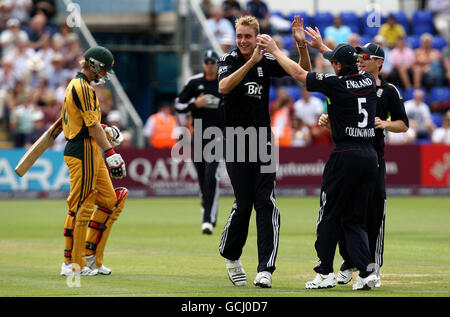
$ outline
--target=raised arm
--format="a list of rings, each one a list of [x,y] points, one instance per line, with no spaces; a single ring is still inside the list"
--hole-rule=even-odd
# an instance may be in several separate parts
[[[299,61],[299,65],[308,72],[313,70],[312,69],[309,53],[306,44],[305,39],[306,41],[305,32],[303,26],[303,18],[301,19],[296,15],[292,23],[292,35],[296,43],[300,57]]]
[[[302,68],[299,64],[296,63],[284,54],[277,46],[274,40],[267,34],[257,36],[259,50],[262,50],[262,48],[266,48],[267,51],[273,55],[285,71],[295,79],[304,83],[306,83],[306,76],[308,72]]]
[[[316,49],[321,53],[322,53],[326,51],[331,51],[331,49],[326,46],[323,42],[320,31],[316,26],[315,29],[308,27],[303,31],[310,37],[311,41],[309,41],[305,39],[305,43]]]

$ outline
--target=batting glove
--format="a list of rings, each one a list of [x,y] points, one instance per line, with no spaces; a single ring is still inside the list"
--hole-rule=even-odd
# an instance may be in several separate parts
[[[111,147],[111,149],[104,151],[105,155],[107,164],[110,170],[110,174],[112,178],[121,179],[125,177],[126,175],[126,170],[125,163],[123,159],[120,154],[116,153]]]
[[[115,126],[108,126],[104,125],[103,127],[107,135],[108,139],[111,144],[113,148],[119,146],[122,141],[123,141],[123,137],[119,129]]]

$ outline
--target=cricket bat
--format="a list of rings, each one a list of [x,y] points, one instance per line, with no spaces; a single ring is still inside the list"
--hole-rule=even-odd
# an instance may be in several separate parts
[[[62,129],[62,119],[60,118],[52,124],[32,146],[28,150],[23,156],[16,167],[15,172],[21,177],[28,171],[35,162],[53,143],[57,136],[61,133]]]

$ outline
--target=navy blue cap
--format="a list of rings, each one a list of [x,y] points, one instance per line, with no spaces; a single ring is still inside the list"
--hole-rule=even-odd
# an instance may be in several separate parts
[[[340,62],[340,63],[348,65],[352,65],[356,63],[357,61],[357,56],[355,48],[348,44],[344,44],[342,43],[338,45],[337,45],[333,51],[327,51],[323,53],[323,57],[329,60]]]
[[[370,55],[375,56],[379,58],[384,59],[385,56],[384,51],[379,45],[372,43],[368,43],[361,47],[357,47],[355,48],[357,53],[361,53],[362,52]]]
[[[212,61],[217,62],[218,58],[218,57],[217,53],[212,50],[207,50],[204,55],[203,61],[210,60],[214,60]]]

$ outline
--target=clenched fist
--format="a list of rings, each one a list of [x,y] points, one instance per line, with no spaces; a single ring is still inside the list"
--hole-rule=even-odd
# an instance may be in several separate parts
[[[123,159],[120,154],[116,153],[112,148],[110,149],[105,151],[106,162],[110,170],[110,174],[112,178],[121,179],[125,177],[126,175],[126,170],[125,163]]]

